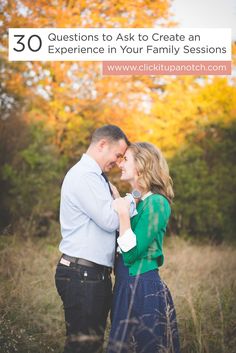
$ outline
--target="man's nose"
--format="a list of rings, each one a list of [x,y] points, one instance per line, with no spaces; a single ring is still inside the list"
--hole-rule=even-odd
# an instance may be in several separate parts
[[[116,161],[117,168],[118,166],[120,169],[120,162],[118,158]]]
[[[119,168],[122,168],[123,162],[123,160],[118,159],[116,163]]]

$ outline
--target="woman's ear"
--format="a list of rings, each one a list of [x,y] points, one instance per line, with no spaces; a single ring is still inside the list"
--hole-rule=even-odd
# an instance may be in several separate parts
[[[140,176],[140,173],[136,172],[134,176],[135,183],[136,182],[137,182]]]

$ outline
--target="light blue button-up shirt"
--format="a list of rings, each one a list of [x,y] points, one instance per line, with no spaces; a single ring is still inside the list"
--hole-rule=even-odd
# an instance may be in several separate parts
[[[79,162],[72,167],[65,176],[61,190],[60,219],[62,239],[59,248],[61,252],[70,256],[86,259],[102,265],[112,267],[114,263],[115,245],[115,232],[119,225],[119,221],[117,213],[113,210],[112,205],[113,198],[110,193],[108,185],[104,178],[101,174],[102,170],[95,160],[85,153]]]

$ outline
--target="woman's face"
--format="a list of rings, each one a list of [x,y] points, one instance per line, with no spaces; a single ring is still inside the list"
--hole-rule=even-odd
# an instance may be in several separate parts
[[[128,148],[125,154],[123,159],[120,163],[119,166],[122,172],[121,175],[121,180],[126,181],[132,184],[137,180],[138,174],[135,165],[135,163],[133,155],[130,149]]]

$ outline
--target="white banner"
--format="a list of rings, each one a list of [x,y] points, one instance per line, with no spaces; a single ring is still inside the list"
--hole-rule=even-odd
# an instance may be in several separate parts
[[[215,61],[227,61],[231,60],[231,29],[225,28],[117,28],[9,28],[9,61],[136,61],[140,60],[149,61],[191,61],[206,60]]]

